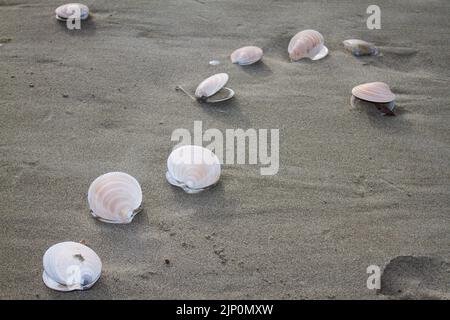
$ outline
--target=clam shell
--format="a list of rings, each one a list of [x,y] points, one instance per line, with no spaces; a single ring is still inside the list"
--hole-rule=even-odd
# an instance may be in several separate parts
[[[328,54],[328,50],[324,43],[324,39],[322,35],[317,31],[313,30],[305,30],[296,34],[290,41],[288,48],[289,57],[294,61],[296,61],[304,58],[308,58],[312,60],[318,60],[324,58]]]
[[[220,177],[221,169],[220,161],[214,153],[208,149],[199,146],[191,145],[188,145],[179,147],[172,151],[167,160],[167,166],[168,170],[166,174],[167,181],[173,185],[181,188],[188,193],[198,193],[215,185],[218,181]]]
[[[263,58],[263,51],[261,48],[254,46],[246,46],[236,50],[232,53],[230,57],[232,63],[237,63],[240,65],[249,65],[255,63]]]
[[[356,56],[377,55],[379,51],[377,47],[372,43],[357,39],[350,39],[343,41],[344,48],[351,53]]]
[[[88,190],[88,202],[93,216],[104,222],[113,223],[130,223],[136,214],[141,210],[142,198],[142,191],[138,182],[134,177],[122,172],[111,172],[100,176],[93,181]]]
[[[372,102],[381,103],[387,103],[395,100],[395,95],[390,89],[388,85],[382,82],[370,82],[372,83],[367,83],[359,85],[353,88],[352,91],[352,95],[360,99]]]
[[[86,5],[78,3],[68,3],[56,8],[55,13],[56,13],[56,17],[58,20],[62,20],[64,21],[75,15],[76,11],[77,11],[75,7],[78,7],[80,11],[80,19],[83,20],[87,19],[89,15],[89,9]]]
[[[80,243],[68,241],[56,244],[50,247],[45,253],[43,257],[43,280],[46,286],[52,289],[60,291],[86,290],[93,286],[100,277],[102,268],[102,264],[100,259],[96,253],[88,247]]]
[[[229,77],[228,74],[224,73],[220,73],[212,76],[206,79],[199,84],[195,92],[195,97],[199,99],[205,99],[215,94],[225,86],[228,81]]]

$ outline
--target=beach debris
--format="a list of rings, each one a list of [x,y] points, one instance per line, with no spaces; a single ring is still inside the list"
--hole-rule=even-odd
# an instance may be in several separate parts
[[[263,51],[261,48],[254,46],[246,46],[236,50],[232,53],[230,57],[232,63],[236,63],[240,65],[250,65],[257,62],[262,59],[263,55]]]
[[[187,95],[193,100],[202,102],[213,103],[225,101],[230,99],[234,96],[235,92],[230,88],[225,87],[226,83],[227,83],[229,78],[228,74],[224,73],[218,73],[206,79],[199,84],[195,92],[195,96],[193,96],[183,88],[181,86],[177,86],[175,89],[183,92]]]
[[[288,47],[288,51],[291,61],[296,61],[304,58],[308,58],[312,60],[318,60],[324,58],[328,53],[328,48],[324,44],[324,39],[322,35],[318,31],[312,30],[304,30],[297,33],[290,41]]]
[[[54,290],[61,291],[86,290],[92,287],[100,277],[102,268],[102,262],[96,253],[90,248],[80,243],[68,241],[56,244],[50,247],[45,253],[43,257],[43,265],[44,269],[42,278],[46,286]]]
[[[142,210],[142,191],[139,182],[132,176],[122,172],[110,172],[100,176],[93,181],[88,190],[88,202],[92,215],[100,221],[108,223],[123,224],[129,223],[133,220],[134,216]]]
[[[166,174],[166,178],[169,183],[173,185],[181,188],[187,193],[197,193],[213,187],[219,180],[221,172],[221,166],[218,158],[211,150],[195,145],[184,145],[173,150],[169,156],[167,162],[167,166],[168,170]]]
[[[372,105],[376,107],[383,115],[395,115],[393,111],[395,106],[395,94],[392,92],[387,84],[382,82],[373,82],[362,84],[357,86],[352,89],[351,105],[356,108],[360,105]]]
[[[83,20],[87,19],[89,16],[89,9],[86,5],[79,3],[70,3],[59,6],[55,11],[56,15],[56,19],[60,20],[61,21],[65,21],[70,18],[77,14],[79,11],[80,15],[80,19]]]
[[[372,43],[363,40],[355,39],[349,39],[344,41],[343,42],[344,48],[355,56],[367,56],[376,55],[379,53],[379,49]]]
[[[208,62],[210,63],[208,64],[215,66],[220,64],[220,61],[218,60],[212,60]]]

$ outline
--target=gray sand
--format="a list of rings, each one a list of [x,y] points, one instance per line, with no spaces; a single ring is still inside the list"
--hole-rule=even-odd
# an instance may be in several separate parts
[[[366,268],[373,264],[382,267],[397,256],[423,256],[450,262],[450,105],[449,76],[450,44],[448,40],[450,3],[446,1],[376,1],[382,11],[382,30],[367,30],[366,3],[358,1],[114,1],[108,0],[86,1],[94,15],[77,31],[68,31],[64,24],[56,21],[53,12],[61,1],[1,0],[0,5],[0,252],[0,298],[43,299],[142,298],[309,298],[340,298],[385,299],[391,297],[366,288]],[[193,129],[194,120],[203,120],[203,128],[280,128],[280,172],[275,176],[261,176],[257,165],[224,165],[220,185],[196,196],[171,187],[165,180],[166,159],[174,144],[169,138],[175,128]],[[102,278],[87,292],[59,293],[47,289],[42,282],[42,256],[46,249],[59,241],[84,239],[101,256],[104,267]],[[107,225],[90,217],[86,196],[89,183],[100,174],[118,170],[127,172],[141,181],[146,208],[130,225]],[[373,81],[386,81],[397,95],[398,117],[384,117],[349,109],[350,90],[357,84]],[[193,90],[200,81],[217,71],[230,73],[230,85],[237,93],[231,102],[215,106],[201,106],[173,89],[177,84]],[[299,30],[314,28],[322,32],[331,54],[322,61],[290,63],[286,54],[288,41]],[[244,68],[229,63],[229,53],[243,45],[258,45],[266,52],[262,63]],[[342,40],[358,37],[379,44],[383,56],[358,59],[343,51]],[[447,298],[446,286],[428,288],[434,298]],[[217,66],[207,64],[213,58],[223,62]]]

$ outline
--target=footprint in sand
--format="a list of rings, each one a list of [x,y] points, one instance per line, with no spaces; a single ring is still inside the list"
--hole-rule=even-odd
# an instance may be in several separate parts
[[[380,293],[394,299],[450,299],[450,263],[438,258],[422,256],[417,257],[411,256],[400,256],[391,260],[386,266],[381,277],[381,286]]]

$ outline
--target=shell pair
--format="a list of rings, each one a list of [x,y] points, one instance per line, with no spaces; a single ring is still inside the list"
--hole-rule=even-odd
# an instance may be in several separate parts
[[[212,187],[218,182],[221,172],[221,166],[218,158],[211,150],[195,145],[186,145],[177,148],[170,153],[167,162],[167,169],[166,178],[169,183],[173,185],[181,188],[187,193],[197,193]]]
[[[229,79],[228,74],[224,73],[218,73],[206,79],[199,84],[195,91],[195,96],[193,96],[179,85],[174,89],[180,90],[186,94],[194,100],[203,102],[212,103],[225,101],[230,99],[234,96],[235,92],[230,88],[225,87]]]
[[[359,85],[353,88],[352,91],[351,103],[352,107],[356,108],[368,106],[374,106],[384,115],[395,115],[393,111],[395,107],[395,95],[390,89],[388,85],[382,82],[373,82]]]
[[[44,269],[42,278],[46,286],[54,290],[61,291],[86,290],[92,287],[100,277],[102,268],[102,262],[96,253],[88,247],[80,243],[67,241],[59,243],[52,246],[46,251],[43,257],[43,267]]]
[[[297,61],[301,59],[308,58],[312,60],[318,60],[324,58],[328,53],[328,48],[324,44],[324,39],[321,33],[317,31],[313,30],[305,30],[297,33],[290,41],[288,47],[288,51],[291,61]]]
[[[62,5],[55,10],[56,18],[57,19],[61,21],[65,21],[70,18],[77,14],[79,11],[80,15],[79,19],[83,20],[87,19],[89,16],[89,9],[86,5],[78,3],[70,3]]]

